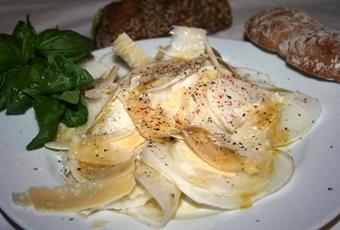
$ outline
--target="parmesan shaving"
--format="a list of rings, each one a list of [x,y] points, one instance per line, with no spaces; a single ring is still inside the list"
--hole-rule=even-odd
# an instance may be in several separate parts
[[[86,209],[93,208],[100,208],[109,203],[119,199],[130,192],[131,192],[135,185],[135,181],[132,174],[128,174],[124,176],[103,181],[104,182],[97,182],[79,183],[71,185],[67,185],[58,187],[33,187],[29,189],[28,193],[19,193],[13,194],[13,198],[14,202],[20,204],[27,203],[28,197],[29,197],[30,202],[36,210],[51,212],[75,212]]]

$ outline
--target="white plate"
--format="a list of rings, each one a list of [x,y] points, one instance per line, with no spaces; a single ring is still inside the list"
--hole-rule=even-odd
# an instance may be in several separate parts
[[[250,208],[243,210],[225,212],[212,216],[187,220],[171,220],[165,229],[262,229],[316,229],[322,226],[340,213],[340,108],[340,84],[317,80],[303,75],[286,66],[285,62],[275,55],[266,53],[248,43],[210,38],[210,43],[219,50],[225,60],[236,66],[249,67],[269,74],[276,85],[292,90],[297,90],[315,97],[319,98],[322,106],[322,114],[312,131],[302,140],[292,146],[291,151],[296,163],[296,170],[290,183],[277,193],[257,202]],[[3,211],[18,224],[26,229],[38,230],[75,229],[90,229],[99,224],[98,220],[110,220],[109,224],[103,226],[102,229],[118,229],[122,228],[133,229],[148,229],[146,226],[124,215],[117,214],[101,213],[85,220],[75,215],[60,214],[62,215],[38,213],[31,209],[25,210],[14,205],[11,200],[11,193],[24,191],[30,186],[55,185],[61,183],[51,166],[51,157],[54,153],[45,149],[29,152],[25,151],[25,146],[37,132],[37,126],[31,109],[25,116],[6,116],[3,111],[0,115],[1,132],[0,137],[0,206]],[[153,55],[159,46],[169,43],[169,38],[140,41],[139,45]],[[97,58],[110,51],[110,49],[105,49],[94,52]]]

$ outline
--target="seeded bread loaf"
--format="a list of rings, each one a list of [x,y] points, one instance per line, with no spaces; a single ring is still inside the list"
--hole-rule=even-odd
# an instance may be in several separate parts
[[[145,38],[154,38],[168,35],[172,25],[178,25],[203,28],[207,30],[209,34],[225,28],[229,26],[231,22],[231,11],[227,0],[141,0],[123,0],[119,2],[113,2],[102,9],[95,32],[95,41],[97,48],[110,46],[115,39],[120,33],[125,32],[134,40]]]
[[[249,40],[265,50],[278,53],[290,64],[305,72],[324,79],[340,81],[340,33],[336,31],[331,31],[314,19],[298,9],[292,9],[280,7],[263,11],[250,18],[245,25],[245,33]]]

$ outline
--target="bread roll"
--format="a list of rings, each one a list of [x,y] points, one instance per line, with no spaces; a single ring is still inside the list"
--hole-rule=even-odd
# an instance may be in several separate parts
[[[199,27],[205,29],[210,33],[212,33],[227,27],[231,22],[231,14],[229,5],[227,0],[141,0],[125,0],[118,2],[114,2],[103,8],[95,33],[95,42],[97,47],[103,47],[110,46],[115,39],[120,33],[125,32],[134,40],[145,38],[151,38],[163,36],[167,36],[170,30],[172,25],[179,25],[193,27]]]
[[[269,51],[273,52],[277,52],[278,44],[292,34],[303,29],[319,30],[323,28],[323,26],[315,20],[303,12],[297,9],[292,9],[280,7],[275,8],[263,11],[260,12],[248,20],[245,26],[245,32],[248,38],[257,45],[262,48]]]
[[[278,53],[290,64],[296,67],[302,71],[323,79],[334,80],[340,82],[340,34],[336,31],[330,31],[320,23],[303,12],[297,9],[292,9],[280,7],[263,11],[250,18],[245,25],[245,33],[250,40],[257,45],[265,50]]]
[[[335,80],[340,82],[340,33],[335,31],[314,31],[306,30],[294,34],[279,44],[279,53],[285,58],[287,62],[293,65],[303,71],[319,77],[331,80]]]

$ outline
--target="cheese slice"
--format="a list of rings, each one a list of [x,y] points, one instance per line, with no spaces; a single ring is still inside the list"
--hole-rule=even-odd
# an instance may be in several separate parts
[[[131,173],[135,170],[135,164],[134,159],[118,164],[114,165],[101,165],[81,162],[73,159],[67,162],[67,169],[78,182],[101,181]]]
[[[136,43],[125,33],[121,33],[116,39],[113,43],[113,48],[115,53],[123,59],[130,67],[135,68],[139,67],[144,66],[153,62],[153,60],[146,52],[136,45]]]
[[[72,140],[70,144],[69,153],[70,158],[78,160],[83,162],[104,165],[115,165],[129,160],[139,151],[137,147],[144,143],[144,139],[137,130],[132,131],[120,131],[110,134],[98,136],[93,136],[82,138],[77,137]]]
[[[136,183],[133,174],[131,173],[122,176],[99,182],[78,183],[70,185],[66,185],[58,187],[31,187],[27,193],[12,193],[13,201],[17,204],[24,206],[33,205],[36,210],[50,212],[75,212],[91,208],[99,208],[119,199],[128,194],[132,191]]]

